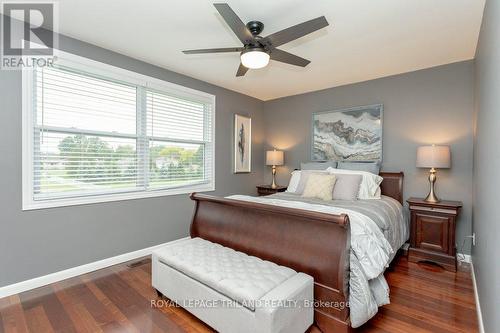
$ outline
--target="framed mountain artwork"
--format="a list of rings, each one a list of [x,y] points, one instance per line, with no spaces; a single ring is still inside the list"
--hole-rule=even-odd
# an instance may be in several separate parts
[[[319,112],[313,113],[312,126],[312,160],[319,161],[333,160],[336,161],[382,161],[382,125],[383,105],[372,105],[339,110]]]
[[[251,118],[236,114],[235,113],[234,124],[234,173],[247,173],[251,172]]]

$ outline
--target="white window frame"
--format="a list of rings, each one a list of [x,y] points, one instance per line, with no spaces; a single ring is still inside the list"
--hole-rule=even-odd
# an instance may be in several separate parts
[[[22,71],[22,210],[28,210],[118,201],[184,194],[194,192],[215,191],[215,103],[216,99],[214,95],[189,88],[107,64],[58,50],[53,50],[57,59],[57,63],[75,69],[116,80],[146,88],[150,88],[176,97],[194,99],[211,106],[211,150],[212,154],[209,179],[208,183],[161,189],[138,189],[134,191],[121,193],[92,194],[76,197],[68,197],[34,200],[34,168],[34,128],[35,124],[33,98],[33,69],[25,67]],[[142,104],[137,102],[137,110]],[[172,140],[180,142],[184,140]]]

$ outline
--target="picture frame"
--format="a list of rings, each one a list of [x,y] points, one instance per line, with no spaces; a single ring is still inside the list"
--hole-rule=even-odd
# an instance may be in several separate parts
[[[362,106],[349,108],[316,112],[312,115],[311,138],[311,160],[316,161],[325,161],[329,160],[338,161],[367,162],[381,162],[383,154],[383,104],[376,104],[374,105]]]
[[[233,173],[251,173],[251,151],[252,147],[251,124],[251,118],[238,114],[234,114],[234,148],[233,154],[234,158],[233,165]]]

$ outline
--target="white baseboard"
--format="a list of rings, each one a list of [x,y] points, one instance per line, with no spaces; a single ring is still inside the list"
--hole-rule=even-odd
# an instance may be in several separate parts
[[[109,258],[86,264],[46,275],[6,286],[0,288],[0,298],[9,296],[40,287],[76,276],[84,274],[128,261],[143,257],[151,254],[154,250],[163,246],[167,243],[163,243],[158,245]],[[185,237],[168,243],[175,242],[183,240],[190,237]]]
[[[478,293],[476,281],[474,268],[472,260],[471,255],[463,254],[457,254],[457,257],[458,261],[463,262],[470,264],[474,293],[477,314],[478,320],[479,329],[479,333],[485,333],[484,328],[481,309]]]
[[[474,293],[475,300],[477,313],[479,329],[479,333],[485,333],[483,321],[481,308],[479,298],[474,268],[472,261],[471,262],[471,270],[472,278]]]

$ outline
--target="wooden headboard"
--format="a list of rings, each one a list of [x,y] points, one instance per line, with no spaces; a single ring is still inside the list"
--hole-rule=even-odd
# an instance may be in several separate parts
[[[379,175],[384,178],[380,186],[382,194],[393,198],[399,201],[403,206],[403,186],[404,172],[380,172]]]

